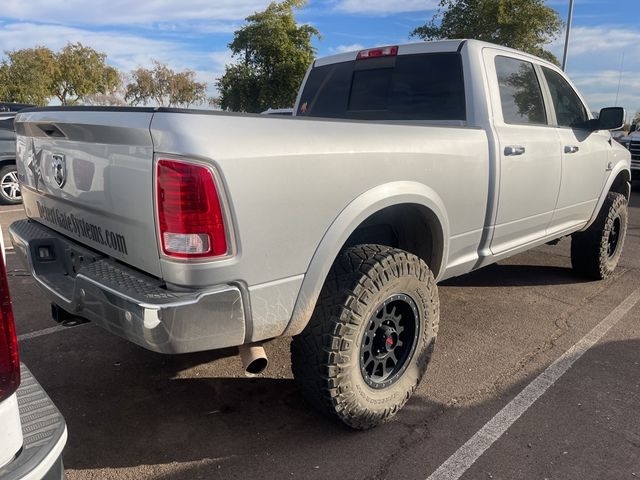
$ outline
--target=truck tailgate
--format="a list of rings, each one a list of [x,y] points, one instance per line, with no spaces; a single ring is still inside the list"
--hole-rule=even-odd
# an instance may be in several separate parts
[[[148,216],[154,211],[153,190],[153,146],[149,128],[154,109],[79,109],[52,109],[28,111],[19,115],[16,121],[17,141],[17,169],[27,216],[85,245],[156,276],[161,276],[154,220]]]

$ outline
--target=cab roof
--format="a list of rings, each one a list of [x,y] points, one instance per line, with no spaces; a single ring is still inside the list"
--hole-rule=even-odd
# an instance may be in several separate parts
[[[497,48],[511,53],[528,56],[551,65],[547,60],[537,57],[528,53],[500,45],[473,39],[450,39],[452,40],[426,41],[415,42],[397,45],[397,55],[404,55],[430,53],[453,52],[460,51],[465,44],[478,49],[485,47]],[[356,60],[358,53],[364,50],[368,50],[379,47],[370,47],[365,49],[346,52],[315,59],[314,67],[318,67],[330,64]]]

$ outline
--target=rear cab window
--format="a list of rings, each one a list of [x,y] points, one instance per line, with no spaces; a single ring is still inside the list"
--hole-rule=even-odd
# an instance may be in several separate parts
[[[365,120],[413,120],[466,121],[466,111],[463,68],[460,53],[438,53],[414,54],[356,60],[324,65],[311,70],[300,99],[297,114],[301,116]]]

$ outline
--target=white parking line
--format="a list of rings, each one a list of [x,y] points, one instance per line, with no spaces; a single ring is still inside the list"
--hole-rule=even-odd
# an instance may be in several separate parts
[[[90,323],[81,323],[81,324],[70,326],[66,326],[58,325],[45,329],[27,333],[26,334],[18,335],[18,341],[22,341],[39,337],[55,333],[63,330],[67,330],[78,327],[83,325],[87,325]]]
[[[9,213],[20,212],[24,212],[24,209],[22,208],[17,208],[19,209],[0,210],[0,213]]]
[[[456,480],[460,478],[491,445],[502,436],[507,429],[523,414],[586,352],[595,344],[640,301],[640,288],[632,293],[595,327],[554,362],[528,385],[510,402],[450,457],[434,472],[426,480]]]

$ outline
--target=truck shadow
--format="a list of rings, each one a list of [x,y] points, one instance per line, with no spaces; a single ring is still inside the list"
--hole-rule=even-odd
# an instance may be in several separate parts
[[[454,398],[444,402],[431,400],[429,384],[444,384],[448,381],[429,372],[419,390],[395,419],[371,431],[355,432],[317,414],[303,399],[291,379],[257,378],[182,378],[179,372],[187,366],[204,360],[202,355],[189,355],[171,360],[140,350],[129,358],[117,375],[91,361],[72,367],[83,382],[75,384],[82,394],[54,389],[50,392],[67,419],[70,437],[63,457],[71,479],[83,477],[91,469],[91,478],[111,477],[172,479],[219,478],[325,478],[338,475],[342,478],[386,478],[390,468],[396,478],[423,478],[450,455],[540,372],[534,372],[517,382],[499,387],[482,402],[454,403]],[[630,375],[640,347],[640,340],[605,343],[595,347],[563,377],[576,384],[570,388],[595,389],[593,397],[602,399],[597,392],[599,381],[622,382],[623,378],[611,378],[602,366],[612,366],[619,376]],[[578,417],[568,420],[562,404],[551,408],[560,418],[539,418],[532,422],[553,423],[584,426]],[[586,405],[590,394],[585,393],[579,399],[569,398],[572,406],[579,401]],[[469,385],[467,393],[471,401],[478,386]],[[571,381],[572,369],[586,372]],[[559,433],[552,430],[549,435],[571,435],[565,430]],[[589,405],[593,410],[604,405]],[[527,432],[533,437],[540,432]],[[402,471],[413,468],[412,473]]]
[[[493,264],[465,275],[444,281],[439,285],[455,287],[506,287],[560,285],[565,285],[586,282],[585,278],[575,274],[570,267],[539,265],[507,264]]]

